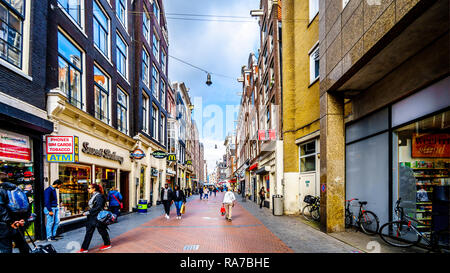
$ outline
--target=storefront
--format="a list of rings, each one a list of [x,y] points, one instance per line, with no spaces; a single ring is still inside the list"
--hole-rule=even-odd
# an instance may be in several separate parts
[[[361,200],[368,201],[367,208],[378,215],[381,225],[396,218],[394,211],[396,201],[401,197],[401,205],[404,209],[406,214],[420,221],[420,223],[413,223],[417,228],[426,234],[430,234],[432,230],[436,231],[448,229],[449,225],[450,175],[450,113],[449,109],[450,95],[450,81],[448,77],[404,99],[346,126],[346,199],[357,198]],[[448,238],[443,238],[440,243],[448,245]]]

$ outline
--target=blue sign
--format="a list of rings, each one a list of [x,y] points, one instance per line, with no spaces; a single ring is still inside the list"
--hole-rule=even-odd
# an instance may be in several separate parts
[[[326,186],[327,185],[323,184],[321,186],[321,192],[325,192],[326,188]]]

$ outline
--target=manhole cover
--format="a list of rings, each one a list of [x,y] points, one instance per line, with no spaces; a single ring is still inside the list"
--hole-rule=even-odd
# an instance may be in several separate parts
[[[197,250],[199,249],[199,245],[185,245],[183,249],[184,251],[188,251]]]

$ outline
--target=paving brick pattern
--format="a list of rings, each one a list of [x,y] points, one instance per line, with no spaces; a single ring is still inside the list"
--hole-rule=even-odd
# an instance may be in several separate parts
[[[290,253],[294,251],[276,236],[255,217],[238,203],[233,209],[233,221],[229,222],[219,213],[224,193],[218,193],[216,197],[212,196],[207,200],[191,199],[186,205],[186,211],[181,220],[176,218],[176,211],[173,204],[169,221],[163,215],[153,219],[112,239],[112,248],[101,253]],[[101,252],[97,249],[102,245],[97,245],[88,252]]]

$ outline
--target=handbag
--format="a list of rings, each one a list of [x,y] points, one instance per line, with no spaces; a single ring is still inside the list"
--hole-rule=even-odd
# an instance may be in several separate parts
[[[119,201],[117,197],[113,194],[112,195],[116,201],[120,204],[120,209],[123,209],[123,203]]]
[[[182,214],[186,213],[185,212],[185,205],[184,203],[181,207],[180,212]]]
[[[224,216],[226,212],[224,205],[223,204],[220,210],[221,215]]]

